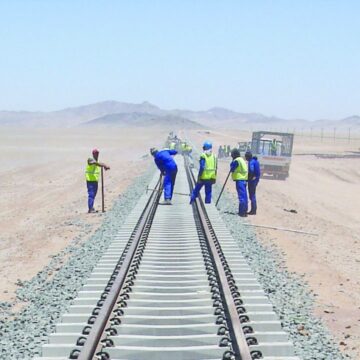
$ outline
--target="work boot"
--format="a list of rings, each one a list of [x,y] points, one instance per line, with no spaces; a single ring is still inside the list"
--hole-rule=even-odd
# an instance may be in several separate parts
[[[252,210],[251,208],[250,212],[247,213],[247,215],[256,215],[256,210]]]
[[[247,217],[247,216],[246,212],[245,214],[239,214],[240,217]]]
[[[89,208],[88,213],[97,213],[98,211],[93,208],[91,209],[90,210]]]
[[[162,202],[158,204],[160,205],[172,205],[171,200],[169,199],[166,199]]]

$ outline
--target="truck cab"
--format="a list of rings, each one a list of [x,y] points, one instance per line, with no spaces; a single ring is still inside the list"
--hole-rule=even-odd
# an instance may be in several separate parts
[[[267,175],[272,176],[276,179],[286,179],[289,175],[289,171],[292,153],[294,135],[290,133],[273,132],[265,131],[257,131],[252,134],[251,150],[254,156],[257,156],[260,163],[262,176]]]

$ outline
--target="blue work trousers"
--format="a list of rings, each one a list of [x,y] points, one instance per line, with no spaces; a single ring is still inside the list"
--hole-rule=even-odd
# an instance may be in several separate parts
[[[257,208],[256,193],[256,189],[258,182],[256,181],[249,181],[248,183],[248,187],[249,199],[251,203],[251,212],[256,212]]]
[[[212,180],[202,180],[197,182],[192,192],[190,201],[191,203],[195,201],[196,197],[197,198],[202,187],[205,186],[205,203],[211,203],[212,193],[212,184],[215,182]]]
[[[175,182],[177,173],[177,168],[174,169],[170,171],[167,170],[165,173],[163,185],[164,189],[164,199],[166,200],[170,200],[172,199]]]
[[[88,209],[90,210],[94,208],[94,201],[97,193],[98,187],[98,182],[94,181],[87,181],[88,199]]]
[[[248,206],[248,200],[247,191],[246,187],[247,183],[245,180],[237,180],[236,183],[236,189],[238,194],[239,204],[239,215],[245,215],[247,214]]]

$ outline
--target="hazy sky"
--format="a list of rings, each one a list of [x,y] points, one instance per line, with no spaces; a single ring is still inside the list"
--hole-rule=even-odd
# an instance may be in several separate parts
[[[5,0],[0,2],[0,110],[53,110],[105,100],[140,102],[147,100],[163,108],[189,108],[197,110],[221,106],[244,112],[257,112],[289,118],[339,118],[360,113],[360,1],[304,0],[299,1],[279,0],[226,1],[208,0],[125,1]]]

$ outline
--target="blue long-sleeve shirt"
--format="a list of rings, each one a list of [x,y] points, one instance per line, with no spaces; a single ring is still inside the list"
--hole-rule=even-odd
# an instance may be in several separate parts
[[[205,169],[206,160],[204,158],[200,158],[199,165],[199,170],[198,177],[199,179]]]
[[[235,170],[239,165],[238,161],[233,160],[230,164],[230,171],[232,172],[236,171]]]
[[[172,156],[177,154],[177,150],[171,150],[165,149],[157,152],[154,158],[155,163],[160,171],[163,173],[165,172],[169,172],[173,171],[177,169],[177,166],[175,161]]]
[[[260,165],[258,159],[257,161],[257,157],[252,157],[248,163],[248,174],[249,182],[259,182],[260,176]]]

